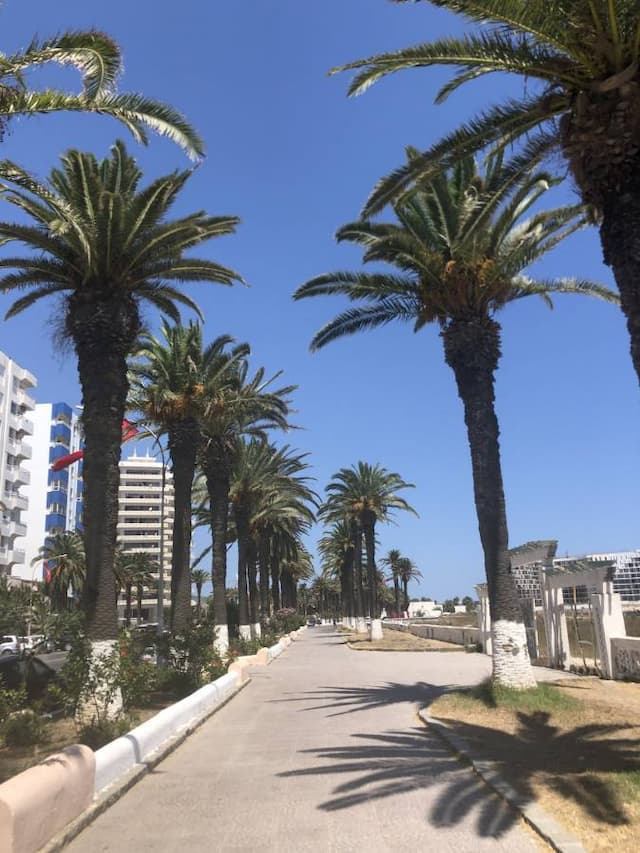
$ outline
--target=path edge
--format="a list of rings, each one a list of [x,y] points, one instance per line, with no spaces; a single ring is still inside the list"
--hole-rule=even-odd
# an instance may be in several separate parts
[[[135,766],[108,789],[107,793],[100,796],[80,815],[41,848],[37,853],[57,853],[62,850],[98,817],[114,804],[137,783],[182,744],[185,740],[242,691],[252,681],[249,676],[245,682],[239,684],[236,690],[222,701],[214,706],[211,711],[187,726],[174,737],[167,741],[153,754]]]
[[[587,853],[578,838],[566,830],[538,804],[521,795],[501,776],[493,762],[480,760],[474,756],[467,742],[452,731],[447,724],[430,716],[426,710],[419,710],[418,715],[422,722],[438,736],[452,751],[456,756],[471,766],[472,770],[499,796],[508,803],[537,834],[557,853]]]

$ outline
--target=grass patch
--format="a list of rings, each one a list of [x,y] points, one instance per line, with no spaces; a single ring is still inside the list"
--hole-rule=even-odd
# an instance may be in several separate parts
[[[494,683],[490,678],[468,691],[468,697],[481,702],[488,708],[496,708],[500,707],[516,711],[529,712],[541,711],[546,712],[579,710],[581,704],[579,700],[569,696],[556,687],[546,683],[540,683],[534,688],[523,690],[519,690]]]

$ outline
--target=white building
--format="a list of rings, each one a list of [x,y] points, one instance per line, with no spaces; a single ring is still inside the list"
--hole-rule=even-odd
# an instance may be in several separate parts
[[[0,501],[0,575],[19,574],[25,570],[25,553],[23,544],[26,528],[22,514],[28,508],[28,501],[22,489],[29,483],[28,461],[32,455],[31,445],[27,439],[33,434],[33,423],[26,416],[35,409],[35,400],[27,393],[37,385],[35,377],[0,351],[0,481],[3,485]]]
[[[148,552],[156,562],[160,562],[162,546],[162,563],[164,567],[164,601],[166,607],[170,606],[170,586],[172,539],[174,512],[174,496],[172,474],[167,466],[165,470],[164,497],[162,488],[163,472],[163,463],[148,455],[139,457],[135,454],[120,462],[120,479],[117,536],[119,545],[127,552]],[[141,617],[145,621],[157,621],[157,593],[153,590],[145,590]],[[119,615],[124,617],[124,599],[122,595],[119,602]],[[137,617],[134,589],[133,614]]]
[[[41,579],[41,566],[31,565],[32,561],[37,559],[40,549],[48,538],[66,530],[82,530],[82,461],[76,462],[57,472],[51,470],[51,465],[58,459],[80,449],[81,443],[81,433],[79,417],[70,405],[61,402],[37,404],[33,419],[33,454],[30,465],[31,481],[24,489],[30,505],[23,519],[27,527],[25,573],[19,573],[24,577]]]
[[[619,594],[623,602],[640,602],[640,550],[635,551],[596,553],[589,554],[581,558],[590,561],[613,561],[615,565],[614,569],[613,584],[615,592]],[[561,563],[561,559],[553,562]]]

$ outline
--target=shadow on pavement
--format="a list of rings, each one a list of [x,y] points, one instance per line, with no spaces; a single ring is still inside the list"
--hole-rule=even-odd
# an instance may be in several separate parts
[[[362,687],[341,686],[329,687],[321,687],[315,690],[274,700],[271,702],[313,702],[318,703],[299,709],[303,711],[339,709],[327,716],[337,716],[368,710],[399,703],[412,703],[417,710],[427,707],[439,696],[460,688],[453,686],[439,686],[423,682],[412,684],[388,682],[379,685]]]
[[[476,813],[475,828],[479,836],[498,837],[505,833],[520,817],[487,788],[476,775],[463,769],[447,748],[423,729],[414,728],[405,731],[355,735],[356,744],[346,747],[313,749],[302,751],[328,761],[321,766],[307,767],[278,774],[286,778],[323,775],[339,778],[343,776],[348,777],[333,789],[331,799],[319,804],[318,809],[328,812],[351,808],[365,802],[403,794],[438,786],[437,799],[425,817],[435,827],[453,827],[472,813]]]

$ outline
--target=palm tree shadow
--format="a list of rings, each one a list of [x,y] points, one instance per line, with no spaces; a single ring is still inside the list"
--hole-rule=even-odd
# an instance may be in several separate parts
[[[283,702],[310,702],[315,703],[300,709],[301,711],[332,710],[327,716],[331,717],[365,711],[400,703],[410,703],[418,710],[427,707],[441,695],[460,688],[456,686],[445,686],[419,682],[412,684],[393,682],[387,682],[381,684],[362,687],[348,686],[328,686],[294,695],[285,694],[286,698],[269,700],[274,703]]]
[[[287,778],[323,775],[337,778],[331,798],[317,805],[321,811],[331,812],[352,808],[362,803],[433,789],[436,797],[426,816],[427,822],[438,827],[452,827],[474,813],[476,830],[481,837],[499,837],[509,830],[519,818],[518,814],[488,789],[476,775],[461,766],[459,762],[440,741],[421,728],[413,728],[405,731],[391,731],[380,734],[359,734],[354,736],[356,743],[345,747],[310,749],[301,752],[323,759],[322,764],[284,772],[278,775]]]
[[[631,723],[590,724],[563,731],[551,723],[550,713],[538,711],[518,714],[518,730],[514,733],[458,720],[447,720],[447,725],[455,735],[470,744],[473,756],[489,762],[513,784],[524,804],[535,801],[533,779],[540,780],[566,800],[572,801],[599,823],[612,826],[630,823],[616,785],[600,774],[640,771],[640,743]],[[422,728],[357,735],[349,746],[303,750],[323,761],[281,774],[286,777],[322,775],[337,778],[331,798],[317,807],[327,812],[353,807],[363,801],[401,795],[411,791],[437,789],[427,819],[434,826],[452,826],[474,812],[479,836],[501,837],[519,817],[468,769],[463,769],[440,740]],[[406,684],[389,682],[369,687],[332,686],[275,701],[314,702],[300,711],[326,709],[329,717],[369,710],[396,703],[409,703],[424,709],[442,694],[460,689],[421,682]]]

